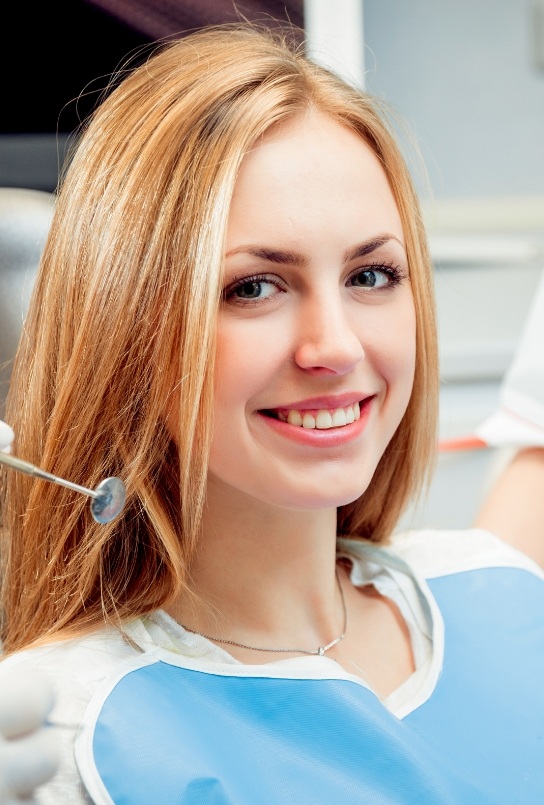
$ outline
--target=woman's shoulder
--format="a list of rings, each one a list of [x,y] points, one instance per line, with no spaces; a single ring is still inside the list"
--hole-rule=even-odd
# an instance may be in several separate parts
[[[21,673],[28,677],[32,675],[49,680],[54,699],[53,708],[48,718],[49,725],[55,728],[60,747],[60,766],[55,776],[40,788],[36,801],[43,805],[56,805],[60,802],[68,802],[72,805],[90,805],[91,801],[85,791],[76,766],[73,747],[76,735],[92,696],[102,681],[126,662],[141,654],[141,650],[120,629],[103,627],[95,632],[79,637],[57,641],[12,653],[0,661],[0,690],[2,686],[2,679]]]
[[[83,636],[54,641],[35,647],[21,650],[8,655],[0,663],[0,684],[3,675],[21,672],[29,672],[48,678],[51,682],[56,695],[57,707],[67,706],[70,711],[84,707],[94,688],[124,660],[140,652],[119,628],[104,627]]]
[[[530,557],[503,541],[493,534],[482,529],[473,528],[458,530],[438,530],[432,529],[410,530],[395,534],[386,548],[400,557],[425,578],[432,578],[465,571],[494,567],[510,567],[526,570],[544,579],[544,572]]]

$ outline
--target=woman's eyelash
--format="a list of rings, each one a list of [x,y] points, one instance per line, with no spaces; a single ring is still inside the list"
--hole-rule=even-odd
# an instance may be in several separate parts
[[[377,261],[362,267],[362,270],[380,270],[389,275],[393,279],[399,281],[406,278],[406,272],[398,265],[392,262],[388,263]]]
[[[277,276],[268,274],[255,274],[255,275],[235,277],[223,291],[222,296],[223,301],[237,301],[241,304],[248,304],[265,301],[266,297],[262,298],[257,298],[236,299],[235,294],[245,287],[255,286],[266,283],[283,290],[285,286]],[[380,286],[383,290],[394,287],[407,277],[407,273],[399,266],[392,262],[388,264],[378,261],[356,268],[347,278],[348,282],[366,273],[377,272],[387,276],[389,282],[384,286]]]
[[[392,262],[390,263],[385,263],[380,261],[376,261],[359,267],[349,275],[348,280],[351,280],[356,277],[367,272],[379,272],[386,275],[389,280],[387,287],[389,288],[399,284],[409,275],[399,266]]]
[[[253,285],[251,284],[267,283],[275,286],[278,288],[283,288],[283,285],[277,277],[267,274],[255,274],[257,275],[246,276],[242,276],[234,279],[222,292],[222,298],[224,301],[231,300],[236,292],[246,286]],[[247,302],[252,300],[243,300]]]

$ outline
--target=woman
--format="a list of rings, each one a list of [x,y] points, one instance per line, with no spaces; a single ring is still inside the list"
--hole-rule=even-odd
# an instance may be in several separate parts
[[[435,447],[437,368],[431,270],[417,203],[405,165],[374,102],[313,63],[277,35],[241,25],[199,32],[165,47],[121,82],[101,105],[83,134],[64,180],[13,375],[7,418],[17,434],[15,454],[81,484],[94,487],[104,475],[121,475],[128,488],[123,517],[106,527],[90,522],[86,503],[62,489],[12,474],[4,480],[6,518],[4,669],[37,667],[56,684],[56,706],[51,718],[64,740],[60,773],[40,790],[41,802],[191,803],[536,802],[544,790],[539,756],[543,629],[535,614],[544,596],[543,576],[534,561],[483,530],[460,533],[423,532],[392,538],[398,517],[429,476]],[[515,543],[518,530],[514,516],[505,536]]]

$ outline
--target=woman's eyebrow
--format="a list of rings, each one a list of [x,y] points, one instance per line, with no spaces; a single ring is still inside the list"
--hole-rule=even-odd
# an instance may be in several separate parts
[[[252,245],[249,244],[240,246],[226,252],[226,258],[241,253],[250,255],[276,264],[293,265],[304,267],[309,266],[309,259],[305,256],[292,250],[282,250],[270,248],[264,246]],[[344,262],[349,262],[354,259],[367,255],[384,245],[391,240],[396,240],[404,249],[404,245],[398,238],[391,234],[384,233],[363,242],[351,248],[344,253]]]
[[[344,262],[349,262],[355,259],[366,256],[392,240],[396,241],[404,249],[404,244],[395,235],[384,233],[351,248],[344,253]]]
[[[296,252],[288,250],[279,250],[261,246],[244,245],[234,248],[226,253],[226,258],[236,254],[241,253],[250,255],[277,264],[287,264],[305,267],[309,264],[308,258]]]

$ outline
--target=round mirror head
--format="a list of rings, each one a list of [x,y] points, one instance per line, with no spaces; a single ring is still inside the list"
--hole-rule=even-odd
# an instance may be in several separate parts
[[[111,477],[102,480],[95,490],[96,496],[91,499],[90,507],[92,515],[95,521],[102,524],[107,524],[117,517],[123,509],[126,496],[126,491],[123,482],[118,477]]]

